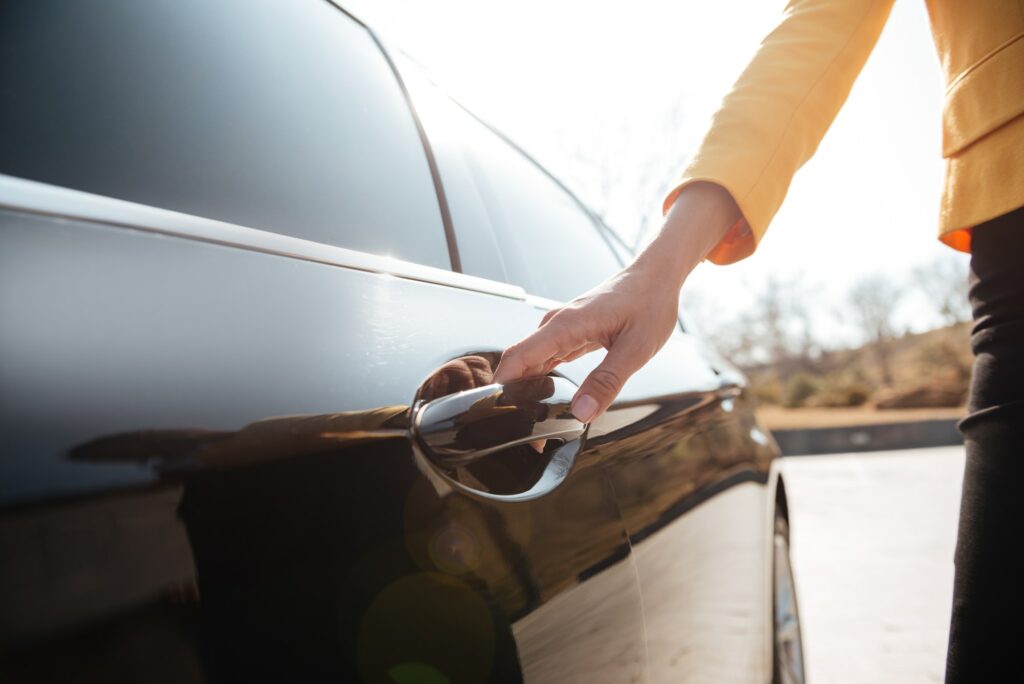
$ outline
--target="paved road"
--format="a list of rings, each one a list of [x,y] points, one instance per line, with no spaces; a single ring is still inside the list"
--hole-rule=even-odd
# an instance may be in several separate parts
[[[909,684],[941,682],[943,678],[953,577],[953,554],[964,461],[962,446],[898,451],[788,458],[783,465],[791,508],[793,561],[801,608],[808,679],[813,684]]]

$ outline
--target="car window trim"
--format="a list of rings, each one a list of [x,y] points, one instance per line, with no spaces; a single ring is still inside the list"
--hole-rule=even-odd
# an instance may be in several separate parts
[[[609,236],[605,234],[605,230],[611,231],[594,211],[588,206],[563,182],[549,171],[532,156],[500,130],[480,117],[463,105],[456,99],[449,96],[453,103],[460,108],[490,132],[511,148],[569,197],[579,210],[587,216],[591,223],[593,228],[612,255],[615,262],[622,263],[611,243]]]
[[[414,263],[392,257],[376,255],[255,228],[248,227],[26,179],[0,174],[0,209],[49,217],[159,234],[267,254],[461,289],[523,301],[527,293],[520,287],[448,270]]]
[[[341,0],[327,0],[334,6],[365,28],[372,37],[385,57],[401,88],[422,140],[437,193],[444,227],[449,246],[453,271],[461,273],[462,269],[453,222],[443,186],[442,178],[427,135],[399,70],[384,42],[376,31],[348,9],[339,4]],[[603,222],[597,214],[560,180],[551,173],[532,156],[500,130],[483,119],[447,93],[442,93],[458,107],[520,155],[531,165],[569,196],[572,202],[589,218],[593,228],[602,240],[616,262],[623,266],[622,261],[611,243],[612,238],[606,232],[613,232]],[[546,298],[530,295],[530,297],[542,302],[554,302]],[[409,54],[403,53],[408,60],[416,61]]]
[[[490,133],[507,145],[569,197],[573,204],[588,217],[593,227],[616,261],[621,264],[621,260],[611,243],[611,239],[604,231],[612,232],[594,211],[589,207],[564,183],[549,171],[532,156],[499,129],[489,123],[446,92],[436,84],[434,84],[452,103],[476,121]],[[451,226],[451,244],[456,244],[453,224],[443,193],[443,185],[438,171],[437,182],[439,197],[444,202],[444,215],[446,219],[446,233]],[[403,91],[416,118],[417,124],[424,137],[424,145],[429,150],[429,137],[423,129],[415,112],[415,107],[402,81]],[[382,48],[401,83],[400,72],[383,46]],[[436,169],[432,151],[429,151],[432,172]],[[406,59],[415,62],[415,58],[403,52]],[[372,35],[376,36],[372,29],[368,29]]]
[[[426,132],[412,99],[399,70],[387,48],[376,32],[361,21],[355,20],[366,30],[385,60],[401,92],[408,111],[412,118],[423,149],[430,172],[441,216],[452,271],[462,274],[462,265],[452,219],[438,164]],[[330,4],[348,16],[354,18],[351,14],[331,0]]]

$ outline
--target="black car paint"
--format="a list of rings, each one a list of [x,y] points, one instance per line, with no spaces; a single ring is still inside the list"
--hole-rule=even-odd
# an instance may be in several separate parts
[[[770,544],[774,449],[755,424],[739,378],[709,361],[698,341],[680,332],[628,385],[618,403],[573,446],[572,468],[558,486],[526,502],[501,498],[536,481],[531,467],[570,445],[552,443],[541,455],[520,444],[471,473],[446,472],[423,453],[411,431],[412,412],[438,372],[471,357],[485,379],[499,351],[535,327],[548,304],[205,241],[102,221],[26,209],[13,202],[0,211],[0,351],[3,452],[0,458],[0,674],[11,681],[46,679],[184,681],[266,678],[402,681],[439,674],[451,681],[661,681],[672,673],[653,668],[644,634],[670,639],[644,620],[644,606],[657,602],[685,612],[677,597],[652,595],[657,571],[636,557],[680,526],[697,506],[748,485],[756,503],[736,516]],[[758,681],[770,668],[763,651],[744,655],[732,676]],[[584,359],[559,371],[578,384],[594,363]],[[766,561],[744,569],[753,584],[771,573]],[[770,642],[770,620],[748,642]],[[689,660],[689,674],[702,673],[700,660]],[[466,386],[447,381],[437,395]]]

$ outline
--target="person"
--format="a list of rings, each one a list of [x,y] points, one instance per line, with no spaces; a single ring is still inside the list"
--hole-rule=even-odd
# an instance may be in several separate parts
[[[1024,17],[1022,0],[972,2],[926,0],[936,46],[947,83],[943,114],[944,189],[940,210],[939,239],[956,249],[971,253],[972,348],[976,357],[967,418],[961,423],[967,454],[955,564],[954,597],[946,682],[1012,681],[1019,620],[1024,615],[1020,577],[1024,579],[1024,498],[1016,494],[1024,463],[1024,293]],[[546,314],[536,332],[505,350],[495,376],[498,382],[549,372],[554,366],[600,348],[608,350],[604,360],[587,376],[573,400],[573,413],[587,423],[607,409],[625,383],[667,340],[677,319],[679,291],[692,269],[705,258],[720,265],[735,262],[752,254],[784,198],[794,173],[812,154],[841,107],[888,18],[893,0],[790,0],[780,23],[766,38],[722,104],[682,179],[665,200],[666,219],[656,236],[631,264],[602,284]]]

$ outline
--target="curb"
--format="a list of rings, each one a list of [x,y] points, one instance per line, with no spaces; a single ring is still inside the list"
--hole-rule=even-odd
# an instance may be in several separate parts
[[[964,439],[956,427],[958,421],[954,419],[939,419],[924,421],[811,429],[792,429],[771,431],[784,456],[792,456],[889,450],[959,445]]]

